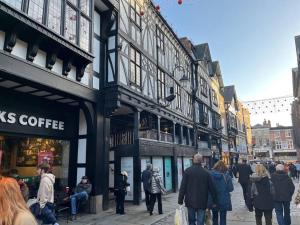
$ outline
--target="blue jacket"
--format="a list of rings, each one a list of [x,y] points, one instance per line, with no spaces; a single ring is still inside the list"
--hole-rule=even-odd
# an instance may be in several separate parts
[[[208,208],[213,208],[213,209],[221,211],[230,211],[232,210],[232,206],[230,192],[232,192],[234,189],[232,181],[232,179],[228,173],[229,172],[223,173],[213,170],[210,173],[212,177],[213,183],[217,192],[217,207],[212,207],[212,202],[210,196],[209,199],[208,204]]]

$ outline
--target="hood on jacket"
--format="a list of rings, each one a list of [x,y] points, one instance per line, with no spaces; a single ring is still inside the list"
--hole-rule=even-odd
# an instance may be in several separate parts
[[[41,179],[49,179],[52,184],[56,183],[55,182],[55,175],[54,175],[50,173],[44,173],[43,175],[42,173]]]
[[[286,181],[290,178],[289,177],[284,171],[277,171],[272,175],[272,179],[275,181]]]
[[[212,176],[217,179],[223,179],[224,174],[218,171],[214,170],[212,170],[211,173]]]
[[[253,174],[250,178],[250,181],[253,182],[259,182],[263,180],[264,178],[268,178],[268,176],[267,175],[263,176],[258,176],[257,174]]]

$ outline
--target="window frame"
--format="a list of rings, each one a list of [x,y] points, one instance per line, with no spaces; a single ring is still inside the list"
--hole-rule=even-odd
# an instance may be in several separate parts
[[[162,69],[158,68],[157,71],[157,96],[159,100],[162,99],[162,100],[165,99],[166,95],[166,74]],[[163,96],[162,94],[163,91]]]
[[[287,137],[292,137],[292,131],[290,130],[286,130],[285,135]]]
[[[218,100],[216,91],[212,89],[212,100],[214,105],[217,106],[218,106]]]
[[[201,89],[200,87],[201,93],[202,95],[206,97],[208,97],[208,84],[206,80],[202,77],[200,77],[200,85]]]
[[[136,25],[136,27],[140,29],[141,31],[141,24],[142,22],[140,12],[137,11],[137,5],[140,9],[141,12],[142,5],[141,7],[136,0],[129,0],[130,10],[129,14],[129,18],[132,23]],[[134,16],[134,20],[132,17],[132,10],[135,15]]]
[[[158,49],[162,51],[161,52],[165,53],[165,36],[162,30],[158,27],[157,26],[156,33],[156,44]]]
[[[141,62],[141,58],[142,54],[137,49],[132,46],[130,46],[130,85],[133,86],[137,87],[137,88],[141,89],[142,83],[142,79]],[[132,69],[132,65],[134,65],[134,71],[135,71],[134,75],[134,79],[133,80],[132,72],[131,67]],[[139,55],[139,65],[136,60],[137,60],[137,55]],[[134,59],[132,59],[132,52],[134,52]],[[139,74],[137,74],[137,68],[139,68]],[[138,75],[139,77],[139,83],[137,82],[138,80]]]
[[[275,140],[275,149],[277,150],[281,150],[282,148],[282,144],[281,140]]]

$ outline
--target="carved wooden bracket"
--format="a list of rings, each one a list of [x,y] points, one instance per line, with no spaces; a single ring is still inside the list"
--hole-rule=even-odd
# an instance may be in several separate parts
[[[62,74],[66,76],[67,76],[71,69],[72,64],[71,61],[72,60],[64,60],[63,63],[63,69]]]
[[[37,54],[39,48],[39,44],[36,42],[31,42],[33,43],[29,43],[28,45],[26,57],[27,60],[32,62]]]
[[[12,31],[8,31],[7,33],[6,31],[5,38],[4,47],[3,49],[8,52],[11,52],[13,49],[16,43],[16,41],[17,37],[16,32]]]
[[[87,66],[86,62],[85,64],[79,65],[77,66],[76,71],[76,80],[80,82],[83,76],[84,76],[84,72]]]
[[[57,59],[57,54],[54,52],[50,53],[48,53],[46,59],[46,68],[50,69],[51,70]]]

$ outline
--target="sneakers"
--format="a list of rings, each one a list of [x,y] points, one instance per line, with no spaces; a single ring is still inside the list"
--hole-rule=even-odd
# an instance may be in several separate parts
[[[77,219],[76,215],[71,215],[71,221],[73,221]]]
[[[60,225],[58,223],[54,223],[54,225]]]

